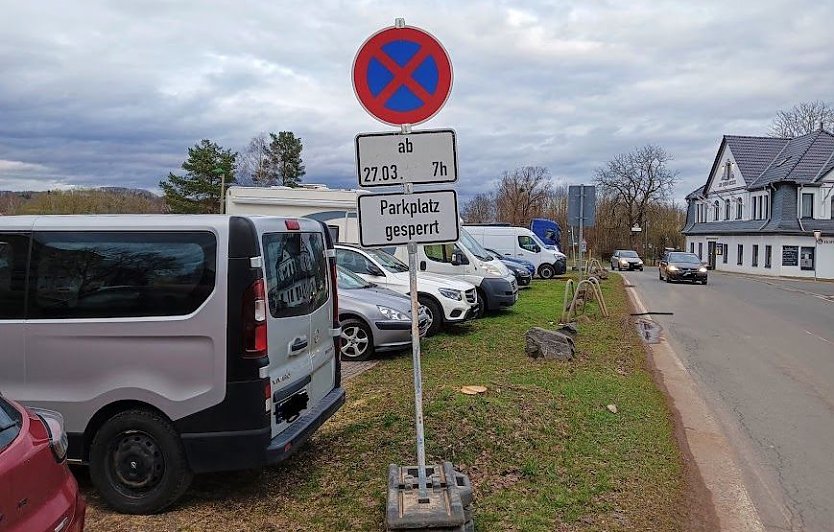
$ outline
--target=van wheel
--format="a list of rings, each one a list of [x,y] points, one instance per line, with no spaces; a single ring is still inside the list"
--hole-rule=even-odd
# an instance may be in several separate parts
[[[482,291],[479,288],[476,292],[477,299],[476,300],[478,304],[478,310],[476,314],[475,313],[475,318],[478,319],[483,318],[486,313],[487,309],[487,303],[486,299],[483,295]]]
[[[426,296],[418,295],[418,302],[425,307],[429,322],[425,336],[430,337],[435,335],[440,331],[443,320],[443,312],[440,306],[432,299]]]
[[[369,327],[363,322],[354,318],[349,318],[341,322],[341,346],[342,360],[359,361],[369,360],[374,352],[374,347],[371,333]]]
[[[144,410],[129,410],[117,414],[104,423],[93,439],[90,455],[90,474],[93,483],[106,503],[118,512],[132,514],[151,514],[160,512],[177,501],[189,487],[193,474],[188,465],[181,439],[169,421],[156,412]]]
[[[549,264],[543,264],[539,266],[538,272],[539,276],[543,279],[549,279],[553,278],[555,274],[555,270],[553,266]]]

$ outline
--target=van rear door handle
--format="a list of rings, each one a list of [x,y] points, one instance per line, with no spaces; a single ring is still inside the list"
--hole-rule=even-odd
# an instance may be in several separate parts
[[[291,345],[290,348],[291,353],[294,353],[304,349],[308,346],[308,340],[306,336],[304,337],[300,337],[295,339]]]

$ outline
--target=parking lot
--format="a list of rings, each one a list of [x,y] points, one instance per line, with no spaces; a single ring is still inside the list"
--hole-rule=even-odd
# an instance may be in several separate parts
[[[475,520],[480,530],[681,529],[688,516],[681,458],[673,437],[670,418],[662,397],[645,368],[645,354],[627,316],[625,290],[615,275],[603,287],[613,316],[605,320],[589,305],[589,319],[580,325],[577,360],[567,364],[531,361],[524,354],[524,333],[530,326],[552,326],[562,300],[563,280],[535,281],[513,308],[425,340],[423,358],[428,461],[451,460],[471,477],[475,491]],[[347,382],[348,402],[294,457],[276,467],[247,472],[199,475],[183,499],[164,515],[130,516],[113,513],[104,507],[82,471],[82,487],[90,502],[89,530],[382,530],[386,491],[385,471],[389,463],[409,464],[414,461],[413,414],[410,352],[383,355],[375,366]],[[460,387],[469,384],[485,385],[489,391],[477,397],[461,394]],[[605,409],[607,404],[617,404],[617,415]]]

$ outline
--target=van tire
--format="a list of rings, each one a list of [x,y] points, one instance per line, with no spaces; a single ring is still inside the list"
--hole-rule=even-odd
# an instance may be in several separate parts
[[[341,347],[341,358],[345,361],[364,361],[370,359],[374,353],[373,335],[367,324],[360,320],[355,318],[348,318],[341,321],[341,328],[343,337],[340,337],[340,341],[349,337],[353,337],[358,343],[357,348],[360,348],[362,343],[365,343],[364,350],[359,349],[360,353],[355,356],[346,355],[344,346]]]
[[[555,275],[555,268],[550,264],[545,263],[540,265],[538,269],[539,276],[543,279],[552,279]]]
[[[93,483],[106,503],[120,513],[133,514],[152,514],[160,512],[173,504],[186,492],[193,478],[179,435],[169,421],[159,413],[148,410],[133,409],[118,413],[105,422],[93,438],[90,454],[90,475]],[[125,478],[125,473],[130,473],[128,462],[135,464],[141,460],[143,469],[157,470],[143,475],[140,469],[137,478]],[[137,484],[145,482],[152,483],[152,487],[128,486],[130,482]],[[117,467],[119,460],[124,464],[122,468]]]
[[[422,295],[418,295],[418,303],[426,308],[426,312],[431,316],[431,324],[428,328],[425,334],[426,337],[430,337],[436,335],[441,329],[444,320],[444,316],[442,308],[435,300],[428,296]]]
[[[478,319],[483,318],[486,313],[487,309],[487,302],[486,298],[479,287],[476,291],[477,298],[477,302],[479,306],[477,313],[475,314],[475,318]]]

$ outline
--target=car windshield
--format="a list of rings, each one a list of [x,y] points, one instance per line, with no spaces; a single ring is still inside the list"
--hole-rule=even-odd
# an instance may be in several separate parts
[[[685,253],[671,253],[669,256],[669,262],[677,263],[696,264],[700,264],[701,262],[697,255],[693,254]]]
[[[620,253],[620,257],[627,258],[638,258],[638,254],[634,251],[621,251]]]
[[[19,432],[22,419],[20,413],[4,400],[0,397],[0,452],[9,445],[17,436]]]
[[[337,266],[337,284],[339,289],[359,289],[372,287],[374,285],[368,282],[359,276],[341,266]]]
[[[366,249],[365,252],[375,260],[382,265],[383,268],[392,273],[397,273],[408,272],[408,266],[397,258],[383,251],[374,249]]]
[[[483,261],[489,261],[494,259],[469,233],[462,229],[460,231],[460,240],[461,244],[477,258]]]

